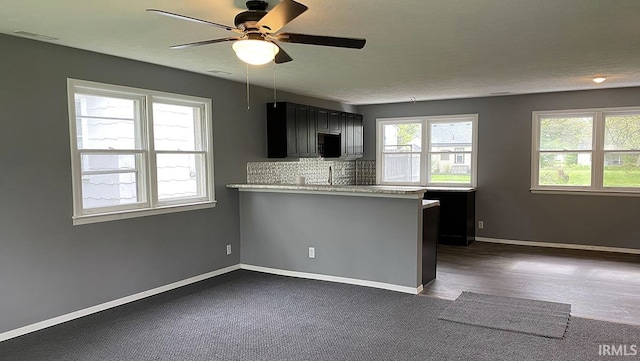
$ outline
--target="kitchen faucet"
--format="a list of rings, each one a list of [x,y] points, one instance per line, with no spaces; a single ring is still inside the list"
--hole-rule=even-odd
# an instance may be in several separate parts
[[[328,181],[329,185],[333,185],[333,183],[332,168],[333,167],[329,166],[329,176]]]

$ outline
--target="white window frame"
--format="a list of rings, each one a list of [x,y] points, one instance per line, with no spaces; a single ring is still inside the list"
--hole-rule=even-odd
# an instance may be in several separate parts
[[[530,192],[535,193],[572,194],[618,196],[640,196],[640,188],[604,187],[604,157],[606,153],[615,153],[624,152],[624,150],[604,150],[605,136],[605,115],[616,114],[640,114],[640,107],[619,107],[617,108],[602,108],[538,111],[532,111],[532,126],[531,185]],[[592,145],[591,150],[564,150],[557,152],[576,153],[591,153],[591,186],[583,186],[539,185],[540,135],[540,119],[546,116],[558,117],[562,116],[575,117],[593,116]]]
[[[425,116],[415,117],[387,118],[376,118],[376,183],[384,185],[417,185],[431,187],[464,188],[475,188],[477,184],[478,122],[478,114],[460,114],[456,115]],[[470,183],[445,183],[431,182],[429,169],[431,168],[431,155],[451,154],[451,152],[443,152],[431,151],[430,128],[430,124],[439,123],[468,122],[472,122],[472,150],[458,153],[467,154],[471,157],[471,172]],[[420,182],[387,182],[383,181],[384,167],[383,156],[383,129],[384,125],[393,124],[404,124],[407,123],[420,123],[422,127],[422,143],[420,155],[421,159]]]
[[[215,207],[216,202],[214,191],[214,159],[213,148],[212,103],[210,99],[95,82],[68,78],[67,82],[73,198],[73,224],[77,225],[185,211]],[[185,152],[202,154],[205,158],[204,183],[204,196],[200,197],[176,199],[169,201],[158,201],[156,158],[157,154],[170,153],[180,153],[180,151],[158,151],[154,149],[153,124],[153,102],[199,107],[201,116],[202,150]],[[140,110],[140,136],[142,144],[131,150],[96,150],[78,149],[75,98],[76,92],[81,93],[139,100]],[[136,168],[142,174],[138,183],[138,193],[141,199],[139,203],[91,209],[83,209],[81,153],[126,154],[135,154],[141,161],[140,169]]]

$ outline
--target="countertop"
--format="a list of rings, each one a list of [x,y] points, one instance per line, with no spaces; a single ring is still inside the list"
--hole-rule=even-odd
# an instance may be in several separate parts
[[[395,196],[417,198],[422,198],[427,189],[426,187],[404,186],[357,185],[319,185],[307,184],[303,185],[289,184],[227,184],[226,188],[230,188],[248,191],[266,191],[296,193],[307,193],[336,194],[372,196]]]
[[[423,200],[422,203],[422,207],[423,209],[435,207],[440,206],[440,201],[438,200]]]

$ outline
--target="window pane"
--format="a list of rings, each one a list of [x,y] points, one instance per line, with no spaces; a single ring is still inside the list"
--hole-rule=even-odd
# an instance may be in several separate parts
[[[592,149],[593,117],[542,117],[540,120],[540,150],[588,150]]]
[[[84,94],[75,93],[76,109],[76,116],[80,117],[84,116],[104,118],[135,119],[139,102],[136,100]]]
[[[153,123],[155,147],[158,150],[180,150],[185,151],[202,150],[202,144],[200,135],[201,113],[200,108],[194,107],[159,103],[153,103]]]
[[[135,130],[135,122],[131,120],[100,118],[77,118],[78,149],[122,149],[127,150],[136,149]]]
[[[640,150],[640,114],[634,115],[605,115],[605,150]]]
[[[435,123],[431,123],[430,130],[430,149],[432,152],[451,151],[458,148],[462,148],[466,150],[471,151],[473,135],[473,129],[472,122],[467,122]]]
[[[86,175],[82,175],[82,188],[83,208],[86,209],[124,205],[131,204],[139,202],[138,187],[135,171],[129,173]]]
[[[635,152],[633,153],[609,153],[605,154],[604,173],[604,187],[640,187],[640,152]]]
[[[75,94],[75,101],[76,123],[77,141],[78,149],[141,149],[135,145],[141,143],[137,138],[140,133],[137,113],[139,108],[139,101],[135,100],[80,94]]]
[[[401,124],[387,124],[383,126],[383,152],[420,152],[422,145],[422,125],[419,123],[405,123]]]
[[[99,154],[82,154],[81,158],[82,160],[81,168],[83,173],[89,171],[89,172],[100,171],[129,170],[134,171],[136,170],[136,155],[121,155]]]
[[[465,154],[458,154],[454,157],[452,157],[448,160],[442,160],[440,156],[436,155],[431,155],[430,172],[429,183],[471,183],[471,153]],[[456,160],[459,156],[463,156],[465,163],[458,164]]]
[[[383,154],[384,169],[383,182],[420,182],[420,154]]]
[[[163,201],[185,198],[206,197],[206,180],[204,158],[203,154],[157,154],[158,188],[158,200]]]
[[[546,185],[573,186],[591,186],[591,164],[592,162],[590,153],[546,153],[540,153],[539,162],[539,185]]]

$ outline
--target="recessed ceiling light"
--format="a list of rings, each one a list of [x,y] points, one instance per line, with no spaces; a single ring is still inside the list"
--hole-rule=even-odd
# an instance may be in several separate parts
[[[604,77],[595,77],[594,79],[593,77],[593,82],[597,83],[601,83],[605,81],[608,78]]]

